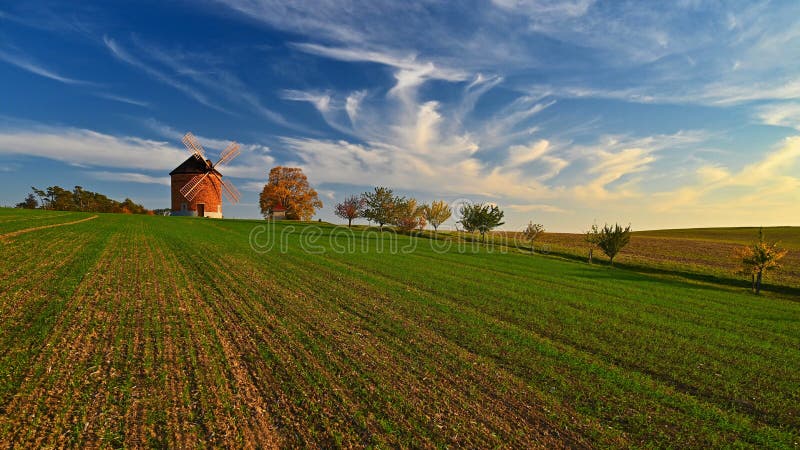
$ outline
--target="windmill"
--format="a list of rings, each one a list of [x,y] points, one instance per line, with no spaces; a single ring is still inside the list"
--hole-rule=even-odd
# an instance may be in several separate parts
[[[206,217],[222,217],[221,205],[223,196],[234,205],[239,202],[240,194],[233,184],[222,179],[222,175],[218,169],[232,160],[240,154],[240,147],[237,143],[233,142],[222,151],[218,161],[214,163],[206,158],[204,150],[197,138],[191,133],[186,133],[182,140],[184,145],[191,154],[189,158],[170,173],[172,188],[172,215],[188,215]]]

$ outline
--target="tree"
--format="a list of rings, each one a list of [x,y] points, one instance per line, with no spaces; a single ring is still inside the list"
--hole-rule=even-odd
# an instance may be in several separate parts
[[[270,170],[267,183],[261,192],[259,201],[262,215],[267,219],[275,206],[282,205],[286,210],[286,218],[296,220],[310,220],[317,209],[322,208],[323,204],[319,199],[317,193],[309,184],[307,178],[300,168],[277,166]]]
[[[624,230],[618,223],[613,227],[606,224],[599,232],[598,247],[609,257],[612,267],[614,258],[619,252],[623,248],[629,243],[630,239],[631,228],[629,224]]]
[[[38,206],[38,202],[36,198],[32,192],[26,197],[24,201],[16,204],[15,208],[32,209],[36,209]]]
[[[585,231],[584,240],[588,245],[589,252],[588,253],[588,261],[591,265],[593,261],[593,251],[597,248],[600,241],[600,231],[596,223],[591,226],[590,230]]]
[[[75,186],[73,190],[73,201],[77,207],[78,211],[85,211],[86,207],[86,201],[87,193],[82,186]]]
[[[25,201],[16,206],[20,207],[24,204],[36,208],[36,197],[40,198],[38,203],[42,209],[47,209],[65,211],[79,211],[113,213],[121,212],[139,214],[152,214],[152,212],[128,198],[121,203],[102,194],[86,190],[77,185],[72,192],[57,186],[51,186],[43,190],[32,187],[33,192],[26,197]]]
[[[495,228],[505,223],[502,220],[505,213],[495,205],[476,203],[462,205],[459,211],[462,218],[459,221],[467,232],[480,232],[481,240],[485,242],[485,234]]]
[[[427,221],[423,213],[422,209],[420,209],[420,215],[418,218],[418,223],[417,227],[420,232],[424,231],[424,230],[427,225]]]
[[[364,198],[356,195],[351,195],[342,202],[336,205],[335,210],[335,214],[339,217],[348,220],[348,227],[351,227],[352,220],[361,217],[364,211],[366,204]]]
[[[544,233],[545,229],[543,225],[538,223],[533,223],[531,220],[522,233],[522,238],[530,243],[531,247],[531,252],[534,253],[534,244],[536,239]]]
[[[362,197],[365,203],[365,208],[362,215],[369,220],[379,224],[381,230],[384,224],[394,223],[396,205],[406,200],[401,197],[395,197],[392,189],[384,187],[376,187],[373,191],[364,193]]]
[[[422,214],[424,219],[434,227],[435,232],[438,232],[438,227],[452,216],[452,209],[443,201],[434,201],[428,205],[423,205]]]
[[[50,209],[61,211],[72,211],[77,209],[71,192],[62,188],[59,186],[51,186],[46,189],[46,191],[49,202]]]
[[[420,226],[420,221],[425,219],[422,216],[422,208],[418,206],[416,199],[410,198],[412,199],[396,199],[393,209],[393,223],[400,229],[406,231],[410,231]]]
[[[777,242],[766,242],[762,227],[759,230],[758,241],[748,246],[737,249],[736,254],[738,260],[741,265],[740,273],[751,275],[752,289],[755,294],[760,294],[763,275],[765,271],[776,270],[781,267],[779,261],[789,252],[779,247]]]
[[[38,189],[34,187],[31,187],[31,188],[33,192],[39,199],[39,205],[40,203],[42,209],[48,209],[49,204],[48,206],[46,199],[46,195],[45,191]]]

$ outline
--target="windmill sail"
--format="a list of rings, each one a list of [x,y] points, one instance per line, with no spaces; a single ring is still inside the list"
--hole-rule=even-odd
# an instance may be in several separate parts
[[[199,142],[196,138],[191,132],[187,132],[182,141],[186,148],[192,153],[194,157],[201,161],[205,162],[206,161],[203,148]]]
[[[221,153],[220,158],[214,166],[215,168],[229,162],[233,159],[240,154],[240,147],[238,143],[233,142]]]
[[[240,198],[240,194],[238,190],[230,183],[220,179],[220,183],[222,187],[222,191],[225,196],[230,202],[234,204],[238,203]]]
[[[214,164],[205,158],[204,150],[200,143],[192,133],[188,132],[183,138],[182,141],[191,154],[199,161],[203,163],[202,168],[198,167],[192,169],[203,172],[196,175],[192,178],[182,187],[179,190],[182,196],[191,203],[197,197],[200,192],[204,191],[204,183],[209,175],[219,183],[211,183],[214,187],[217,196],[224,195],[229,202],[234,203],[238,203],[241,195],[237,188],[230,183],[222,180],[222,176],[216,169],[218,167],[228,163],[240,154],[240,145],[233,141],[226,149],[221,152],[219,160]]]
[[[208,175],[207,171],[206,173],[193,177],[189,182],[180,189],[181,193],[187,200],[192,201],[194,198],[200,191],[199,187]]]

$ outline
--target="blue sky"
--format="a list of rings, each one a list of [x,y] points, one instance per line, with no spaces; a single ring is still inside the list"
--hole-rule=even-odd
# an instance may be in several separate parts
[[[222,173],[244,193],[240,204],[223,206],[228,217],[259,217],[257,197],[270,167],[280,164],[302,167],[326,204],[318,217],[332,221],[335,201],[381,184],[423,201],[463,199],[498,203],[506,212],[508,230],[534,220],[555,231],[582,231],[594,221],[631,223],[635,229],[701,226],[800,225],[800,3],[794,1],[660,2],[505,0],[478,2],[312,1],[222,0],[174,2],[0,2],[0,204],[18,203],[32,186],[79,185],[120,198],[129,197],[153,209],[169,205],[168,172],[187,157],[179,137],[192,130],[212,155],[233,140],[242,143],[243,154]]]

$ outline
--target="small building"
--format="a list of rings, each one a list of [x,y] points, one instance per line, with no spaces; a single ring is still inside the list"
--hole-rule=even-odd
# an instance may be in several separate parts
[[[171,216],[191,216],[217,218],[222,218],[222,196],[221,175],[214,167],[210,160],[203,160],[191,155],[187,160],[170,172],[172,209]],[[195,177],[206,173],[217,176],[206,176],[200,185],[196,187],[197,192],[192,195],[190,201],[181,193],[181,189]]]
[[[269,218],[273,220],[286,220],[286,208],[281,204],[277,205],[272,207],[269,214]]]

